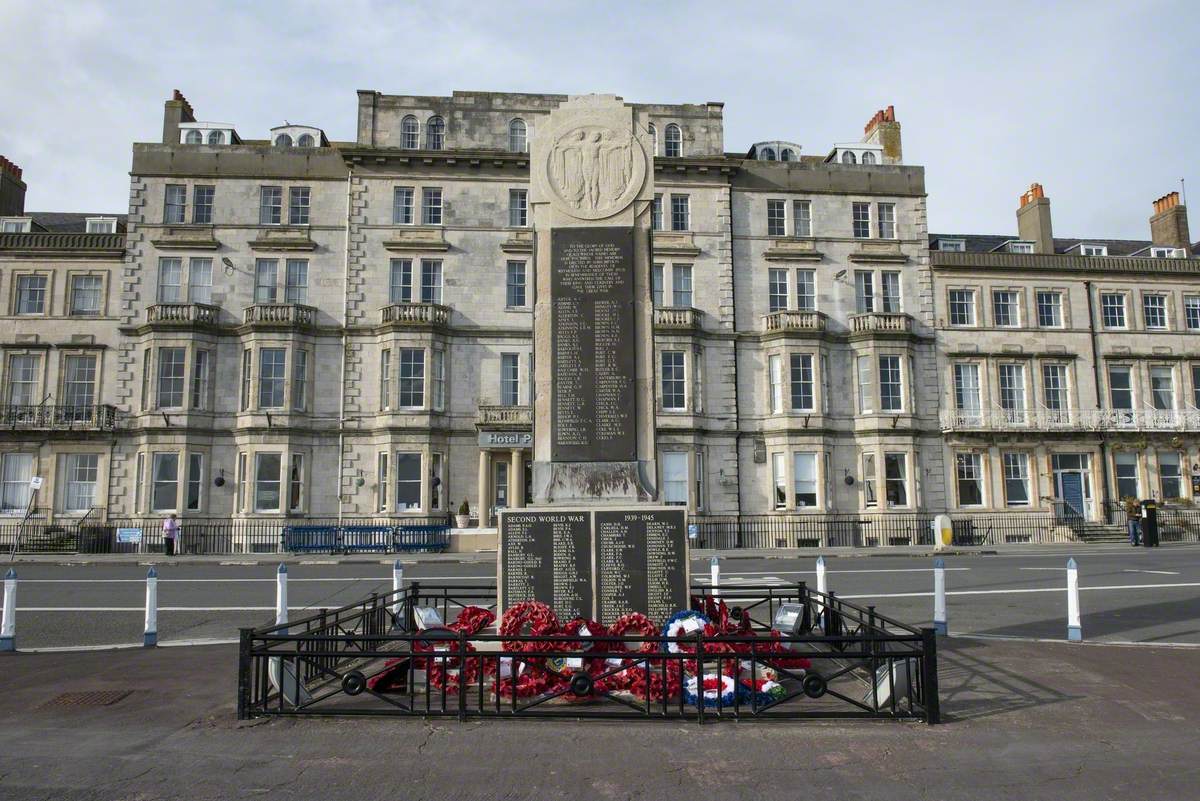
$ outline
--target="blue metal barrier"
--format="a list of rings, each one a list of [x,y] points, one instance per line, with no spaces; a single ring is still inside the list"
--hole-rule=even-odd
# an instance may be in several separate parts
[[[443,552],[448,549],[450,542],[450,526],[444,525],[403,525],[395,527],[394,538],[394,548],[399,551],[422,551]]]
[[[341,548],[345,553],[356,552],[388,552],[392,546],[394,527],[387,526],[355,525],[342,527],[341,532]]]
[[[338,526],[309,526],[286,526],[283,531],[284,549],[290,552],[322,552],[335,553],[338,548]]]

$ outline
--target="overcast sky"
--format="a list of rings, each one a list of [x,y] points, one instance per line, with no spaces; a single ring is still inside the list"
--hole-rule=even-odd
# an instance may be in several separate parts
[[[262,138],[285,119],[321,126],[331,139],[354,139],[356,89],[439,96],[456,89],[566,93],[611,92],[635,102],[725,102],[725,149],[740,152],[759,139],[798,141],[807,154],[824,154],[833,142],[856,141],[875,110],[893,103],[902,126],[905,162],[926,166],[932,232],[1014,233],[1017,198],[1031,181],[1040,181],[1052,199],[1056,235],[1146,239],[1152,200],[1189,180],[1200,199],[1195,140],[1200,127],[1199,2],[1006,2],[989,11],[965,10],[977,3],[661,3],[369,2],[358,0],[234,3],[0,2],[0,153],[24,168],[30,211],[126,212],[130,142],[160,139],[162,104],[177,87],[190,99],[199,119],[232,122],[244,138]]]

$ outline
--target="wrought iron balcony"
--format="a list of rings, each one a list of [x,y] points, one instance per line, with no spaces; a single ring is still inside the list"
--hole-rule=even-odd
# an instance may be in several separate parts
[[[906,313],[868,312],[851,316],[851,325],[853,333],[910,333],[912,329],[912,318]]]
[[[702,314],[701,310],[689,307],[655,307],[654,312],[654,327],[658,329],[681,330],[692,330],[699,327]]]
[[[439,304],[429,303],[398,303],[386,306],[381,309],[381,323],[388,324],[422,326],[444,326],[448,324],[450,308]]]
[[[965,410],[945,409],[940,413],[942,431],[1008,431],[1017,430],[1040,431],[1138,431],[1161,432],[1200,432],[1200,409],[1173,410],[1051,409],[1038,408],[1034,409],[995,409]]]
[[[764,331],[824,331],[826,324],[825,314],[816,311],[782,310],[763,315]]]
[[[153,324],[180,325],[215,325],[219,318],[220,308],[214,305],[199,303],[171,303],[151,305],[146,310],[147,322]]]
[[[477,420],[477,425],[484,426],[504,426],[527,427],[532,425],[532,407],[527,405],[522,406],[508,405],[482,405],[478,407]]]
[[[117,409],[110,405],[88,406],[44,405],[0,405],[0,428],[15,430],[79,431],[84,430],[110,431],[117,427]]]
[[[315,327],[317,316],[317,309],[313,307],[299,304],[272,304],[260,303],[246,307],[244,311],[244,323],[252,325],[283,326],[294,327]]]

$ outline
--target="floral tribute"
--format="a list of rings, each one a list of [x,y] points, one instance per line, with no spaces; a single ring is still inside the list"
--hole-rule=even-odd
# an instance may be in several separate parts
[[[764,705],[789,697],[780,672],[794,680],[810,668],[809,660],[789,650],[776,631],[761,637],[752,630],[748,613],[708,597],[694,600],[699,610],[683,610],[674,614],[661,626],[640,612],[623,615],[608,628],[596,620],[578,618],[562,623],[547,604],[533,601],[516,604],[503,614],[496,628],[507,656],[495,657],[478,653],[472,643],[465,644],[466,657],[457,654],[460,635],[475,635],[497,621],[493,612],[477,607],[464,608],[453,623],[438,631],[425,631],[426,638],[413,644],[417,668],[426,668],[429,687],[451,694],[482,679],[498,699],[525,699],[551,694],[568,703],[590,702],[608,693],[625,693],[637,700],[658,702],[680,698],[686,704],[712,707],[740,702]],[[405,660],[390,660],[382,672],[368,682],[375,691],[398,690],[409,669]],[[689,654],[695,658],[665,658],[665,654]]]

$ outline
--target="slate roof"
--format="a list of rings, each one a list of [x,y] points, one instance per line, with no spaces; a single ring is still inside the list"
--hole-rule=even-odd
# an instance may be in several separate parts
[[[1149,255],[1148,249],[1154,244],[1148,240],[1132,240],[1093,238],[1082,239],[1078,238],[1063,238],[1055,237],[1054,242],[1055,252],[1060,254],[1069,253],[1078,254],[1078,245],[1082,243],[1105,245],[1109,256]],[[1019,239],[1018,235],[946,234],[936,234],[929,234],[930,247],[936,249],[937,239],[956,239],[965,241],[965,252],[983,253],[998,251],[1006,242]],[[1192,246],[1195,253],[1200,243]]]
[[[126,232],[127,214],[83,213],[41,212],[26,212],[25,216],[32,217],[34,230],[40,230],[53,233],[81,233],[86,232],[86,219],[96,217],[115,217],[117,221],[117,233]]]

